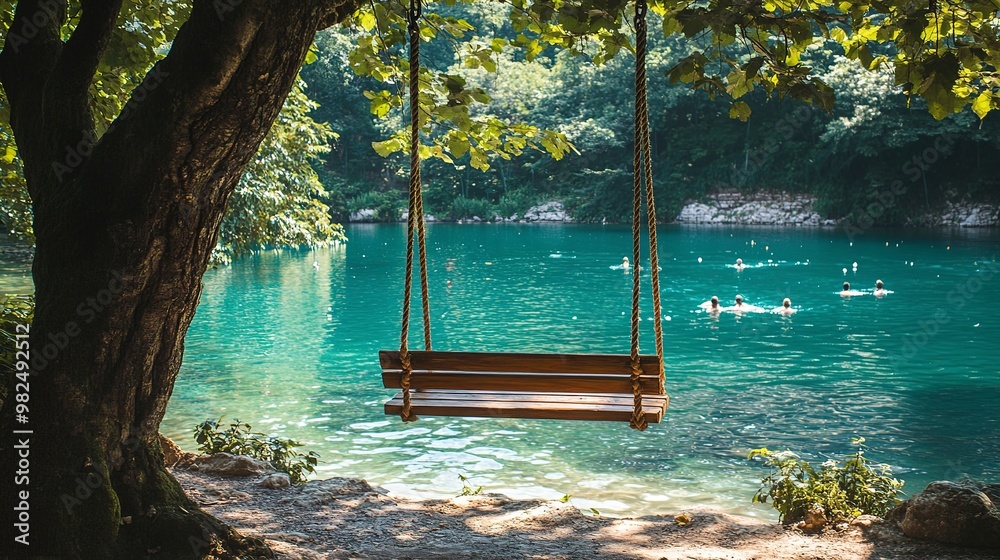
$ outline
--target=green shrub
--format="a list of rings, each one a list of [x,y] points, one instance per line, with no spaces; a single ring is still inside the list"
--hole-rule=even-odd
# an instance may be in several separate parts
[[[365,192],[349,199],[346,202],[347,209],[351,212],[357,212],[361,210],[368,209],[374,210],[376,215],[375,220],[377,221],[394,222],[398,220],[402,211],[406,207],[406,202],[400,193],[394,192]]]
[[[762,479],[760,488],[753,497],[753,503],[766,503],[770,500],[773,506],[779,513],[779,520],[785,523],[793,523],[802,519],[811,505],[816,504],[822,507],[828,519],[835,520],[852,519],[865,513],[882,517],[898,503],[898,496],[903,486],[903,481],[895,479],[889,466],[871,463],[864,455],[864,438],[854,438],[851,443],[857,446],[857,451],[846,457],[842,467],[833,460],[826,461],[819,470],[814,469],[809,463],[790,451],[776,453],[764,448],[752,450],[748,458],[763,457],[765,465],[770,466],[770,474]]]
[[[477,199],[460,196],[452,201],[450,215],[454,219],[466,219],[478,217],[484,221],[492,221],[495,212],[493,206],[488,199]]]
[[[236,419],[223,430],[221,417],[218,421],[208,420],[197,426],[194,431],[200,451],[207,454],[213,454],[222,452],[250,456],[269,463],[277,470],[289,474],[292,483],[304,483],[309,473],[314,473],[320,455],[311,451],[306,454],[296,451],[302,444],[293,440],[274,437],[252,431],[251,426]]]
[[[501,197],[496,206],[496,212],[505,219],[509,218],[514,215],[522,217],[526,211],[538,203],[537,196],[532,194],[526,189],[517,189],[509,191]]]

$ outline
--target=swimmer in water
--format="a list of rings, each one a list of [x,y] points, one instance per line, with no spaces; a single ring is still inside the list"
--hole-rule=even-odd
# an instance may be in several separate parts
[[[628,271],[630,268],[629,260],[628,257],[624,257],[621,266],[622,269]]]
[[[884,283],[880,280],[876,280],[875,287],[875,291],[874,289],[873,295],[877,297],[881,297],[889,293],[884,288]]]
[[[737,258],[734,267],[738,270],[742,270],[746,267],[745,266],[741,258]]]
[[[775,309],[774,312],[786,316],[790,316],[797,311],[791,307],[791,302],[789,298],[783,298],[782,306]]]
[[[843,297],[849,297],[858,294],[851,290],[850,282],[844,282],[842,291],[839,293]]]
[[[743,302],[743,299],[741,295],[735,295],[735,304],[730,309],[734,311],[742,313],[747,309]]]
[[[719,305],[719,300],[717,296],[712,296],[710,300],[701,304],[700,307],[705,310],[714,315],[718,314],[721,311],[721,307]]]

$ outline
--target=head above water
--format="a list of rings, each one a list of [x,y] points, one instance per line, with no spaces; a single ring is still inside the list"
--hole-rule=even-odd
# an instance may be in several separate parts
[[[743,299],[744,298],[740,295],[736,295],[735,300],[736,304],[738,305],[742,303]]]
[[[850,283],[848,282],[844,282],[843,286],[843,290],[846,291],[850,290]]]
[[[712,306],[715,307],[717,307],[719,303],[719,298],[716,296],[712,296],[710,301]]]
[[[743,263],[742,259],[741,258],[737,258],[736,261],[736,265],[742,265]]]
[[[784,298],[782,304],[784,308],[790,308],[791,302],[789,298]]]
[[[878,288],[879,290],[883,289],[884,286],[882,281],[877,279],[875,285],[877,290]]]

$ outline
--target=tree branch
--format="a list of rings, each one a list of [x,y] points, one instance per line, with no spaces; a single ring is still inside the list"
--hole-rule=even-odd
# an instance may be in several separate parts
[[[73,98],[73,102],[81,101],[86,104],[88,90],[92,82],[99,63],[114,31],[122,5],[122,0],[82,0],[81,5],[81,14],[79,23],[70,38],[66,41],[65,48],[55,71],[61,76],[67,95]]]

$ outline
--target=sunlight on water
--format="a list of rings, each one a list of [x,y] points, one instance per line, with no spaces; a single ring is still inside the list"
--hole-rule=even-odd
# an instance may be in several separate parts
[[[320,476],[358,476],[403,495],[443,497],[461,492],[460,473],[474,486],[520,498],[556,498],[572,493],[574,505],[614,514],[669,513],[693,506],[773,518],[770,507],[749,505],[764,469],[744,458],[751,447],[798,450],[815,462],[850,452],[850,437],[863,434],[874,449],[870,456],[890,463],[912,492],[939,478],[1000,478],[1000,316],[994,310],[1000,295],[997,233],[872,231],[850,242],[840,230],[663,227],[660,240],[668,389],[672,402],[664,422],[640,434],[623,424],[492,419],[424,418],[410,425],[382,414],[382,405],[394,391],[382,389],[376,351],[397,347],[405,231],[403,226],[349,226],[346,246],[314,252],[264,253],[207,273],[201,305],[187,339],[184,363],[162,430],[193,451],[192,428],[211,417],[239,418],[266,432],[300,440],[322,455]],[[624,227],[433,225],[429,232],[434,347],[443,350],[628,353],[630,276],[614,268],[631,249],[630,232]],[[791,319],[768,313],[708,315],[697,307],[715,294],[728,306],[738,292],[750,304],[772,309],[788,296],[798,311]],[[643,351],[652,352],[652,316],[647,294],[643,302]],[[846,298],[837,295],[844,280],[867,295]],[[894,292],[880,299],[869,295],[877,278]],[[739,272],[732,266],[738,256],[749,265]]]

